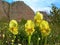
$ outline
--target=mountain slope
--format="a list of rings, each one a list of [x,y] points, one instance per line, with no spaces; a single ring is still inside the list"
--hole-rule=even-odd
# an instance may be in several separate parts
[[[11,4],[8,3],[0,0],[1,4],[0,2],[0,19],[1,21],[4,16],[7,20],[6,21],[8,20],[8,15],[9,15],[11,21],[11,19],[14,19],[18,21],[20,21],[22,18],[27,19],[32,19],[33,20],[34,15],[34,11],[26,4],[22,1],[18,1]],[[8,14],[9,7],[10,5],[10,10]],[[2,11],[3,11],[3,12],[2,13]],[[2,15],[3,15],[3,16],[2,17]]]

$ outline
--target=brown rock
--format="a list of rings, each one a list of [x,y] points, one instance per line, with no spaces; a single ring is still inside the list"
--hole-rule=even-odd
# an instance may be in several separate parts
[[[3,6],[2,1],[0,0],[0,20],[4,18],[8,18],[7,17],[2,6]],[[4,5],[4,7],[5,7],[5,6]]]
[[[33,17],[34,17],[34,11],[27,5],[23,1],[18,1],[11,4],[10,4],[6,2],[0,1],[0,20],[2,20],[3,17],[4,17],[7,19],[6,21],[9,20],[10,17],[10,21],[11,19],[15,19],[15,20],[20,21],[23,17],[24,19],[32,19],[33,20]],[[9,8],[10,8],[10,11],[9,11]],[[8,17],[9,14],[9,17]],[[10,6],[10,7],[9,7]]]

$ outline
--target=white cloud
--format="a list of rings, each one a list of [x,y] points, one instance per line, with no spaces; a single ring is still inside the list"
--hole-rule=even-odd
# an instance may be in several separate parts
[[[29,6],[33,9],[34,12],[39,11],[45,11],[49,13],[50,13],[51,8],[49,7],[37,7],[37,8]]]
[[[52,3],[57,2],[59,1],[53,0],[13,0],[16,1],[23,1],[32,8],[35,12],[38,11],[43,11],[50,12],[51,8],[47,6],[50,6]],[[38,5],[38,3],[39,3],[39,4]]]
[[[26,1],[33,2],[37,2],[39,0],[12,0],[15,1]]]

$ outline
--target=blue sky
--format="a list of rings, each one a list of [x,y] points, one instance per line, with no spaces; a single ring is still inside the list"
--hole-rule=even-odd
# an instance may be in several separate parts
[[[12,1],[23,1],[28,5],[35,11],[33,12],[40,11],[45,11],[49,13],[51,9],[51,5],[52,3],[56,5],[56,6],[60,8],[60,0],[6,0],[7,2],[12,3]]]

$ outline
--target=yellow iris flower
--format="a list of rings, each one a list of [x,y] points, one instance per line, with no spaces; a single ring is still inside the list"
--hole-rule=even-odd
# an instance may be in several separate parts
[[[25,25],[25,30],[27,34],[28,35],[32,35],[35,30],[34,28],[34,24],[31,20],[27,20],[27,23]]]
[[[37,26],[39,26],[39,25],[41,21],[42,19],[43,21],[43,14],[39,13],[41,12],[36,12],[36,16],[35,14],[34,20]]]
[[[18,24],[16,20],[11,20],[9,24],[9,28],[10,32],[12,32],[14,35],[18,34]]]
[[[42,35],[47,36],[49,35],[51,30],[50,29],[48,22],[44,20],[42,20],[41,24],[40,22],[40,27],[41,33]]]

